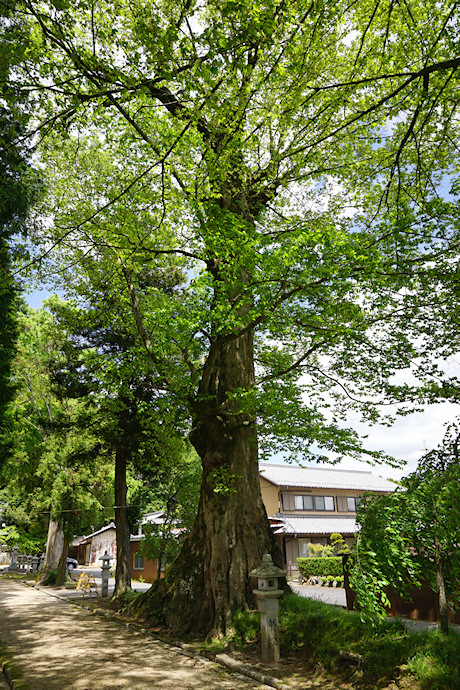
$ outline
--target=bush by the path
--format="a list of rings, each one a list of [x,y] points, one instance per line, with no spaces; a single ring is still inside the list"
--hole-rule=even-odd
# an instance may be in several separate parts
[[[321,557],[301,558],[297,558],[297,562],[300,573],[305,579],[307,579],[312,576],[342,576],[343,572],[342,557]]]

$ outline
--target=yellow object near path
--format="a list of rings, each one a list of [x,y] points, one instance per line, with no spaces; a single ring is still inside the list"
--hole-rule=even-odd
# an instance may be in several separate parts
[[[83,596],[94,591],[98,597],[98,593],[97,586],[93,575],[90,576],[86,573],[82,572],[79,576],[75,586],[76,591],[81,590],[83,591]]]

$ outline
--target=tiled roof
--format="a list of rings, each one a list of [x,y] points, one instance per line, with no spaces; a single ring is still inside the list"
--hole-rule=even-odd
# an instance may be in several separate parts
[[[72,543],[72,545],[76,545],[81,544],[85,541],[90,539],[95,536],[111,529],[115,530],[116,528],[115,522],[111,521],[109,524],[98,530],[88,535],[81,537],[76,538]]]
[[[274,522],[276,520],[278,524],[271,524],[275,534],[304,535],[322,534],[327,535],[335,533],[346,535],[354,534],[359,531],[359,527],[354,516],[300,516],[282,514],[278,514],[269,519]]]
[[[141,521],[141,525],[151,523],[159,525],[164,523],[165,521],[166,512],[163,510],[158,510],[160,511],[155,511],[144,515]]]
[[[294,465],[284,465],[268,463],[259,463],[259,471],[262,477],[279,487],[323,488],[332,489],[350,489],[354,490],[392,492],[397,488],[395,484],[368,471],[360,471],[337,469],[323,466],[301,467]]]

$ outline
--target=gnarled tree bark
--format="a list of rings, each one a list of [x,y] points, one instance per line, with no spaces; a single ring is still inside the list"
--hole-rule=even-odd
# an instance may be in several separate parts
[[[254,384],[253,335],[251,331],[234,339],[218,341],[208,357],[195,407],[195,417],[191,440],[202,460],[203,474],[197,518],[167,578],[137,601],[136,608],[146,611],[162,611],[164,619],[173,630],[184,633],[192,630],[203,633],[224,634],[230,630],[233,610],[254,606],[250,571],[260,564],[262,553],[271,553],[276,564],[282,567],[282,556],[269,526],[259,487],[257,453],[257,437],[254,419],[239,413],[234,402],[229,399],[229,393],[250,387]]]

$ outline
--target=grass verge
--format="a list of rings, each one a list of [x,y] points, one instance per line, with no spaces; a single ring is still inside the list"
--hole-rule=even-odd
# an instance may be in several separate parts
[[[298,668],[303,664],[306,671],[312,672],[319,668],[339,675],[344,682],[352,682],[354,688],[358,686],[377,688],[392,687],[405,687],[435,690],[460,690],[459,660],[460,656],[460,635],[453,632],[446,636],[434,630],[421,634],[408,631],[398,619],[377,623],[363,622],[358,613],[348,611],[314,600],[289,594],[281,601],[279,619],[280,650],[283,658],[297,661]],[[259,638],[259,615],[254,612],[237,612],[234,618],[233,642],[238,650],[249,650],[252,644],[257,650]],[[352,658],[356,664],[355,668],[344,668],[344,664]]]
[[[460,676],[458,669],[460,654],[460,635],[454,632],[445,637],[435,630],[421,634],[409,631],[396,619],[373,625],[360,619],[360,614],[296,595],[290,595],[281,599],[279,621],[281,663],[269,672],[299,688],[307,687],[328,690],[366,688],[395,690],[399,688],[406,690],[460,690]],[[205,641],[191,637],[184,640],[198,652],[203,650],[214,654],[229,650],[239,660],[263,671],[260,661],[259,613],[238,611],[234,616],[231,637]],[[132,621],[166,640],[174,640],[167,628],[160,623],[155,624],[149,617],[141,619],[132,616],[126,604],[137,597],[134,593],[125,598],[125,607],[110,600],[88,600],[80,603],[89,608],[106,609],[125,622]],[[357,663],[352,665],[344,663],[344,652]]]

